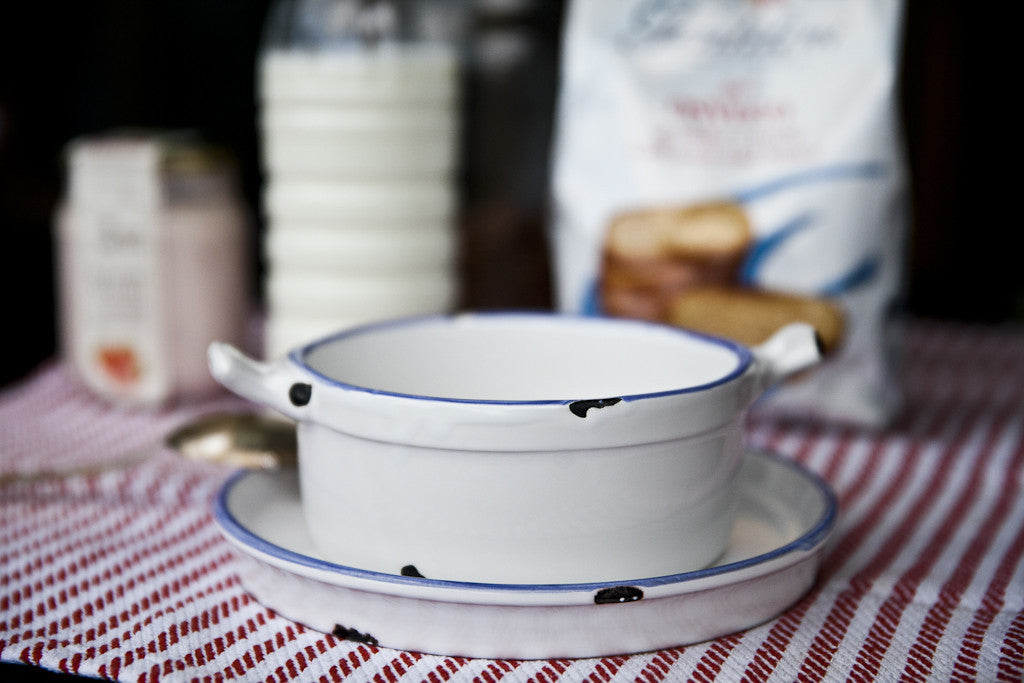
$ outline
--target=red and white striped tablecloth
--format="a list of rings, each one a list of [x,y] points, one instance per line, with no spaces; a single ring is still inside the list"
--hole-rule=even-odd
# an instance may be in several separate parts
[[[909,410],[895,426],[879,434],[828,423],[752,420],[749,439],[817,471],[836,490],[840,505],[838,527],[824,555],[819,582],[808,595],[774,621],[710,642],[637,655],[575,660],[500,661],[426,655],[355,643],[315,632],[273,614],[247,595],[236,577],[236,557],[213,524],[210,504],[229,471],[221,467],[186,461],[152,446],[174,425],[202,412],[247,407],[233,396],[151,414],[113,410],[79,390],[59,363],[50,364],[0,395],[0,660],[118,680],[504,681],[803,680],[1024,680],[1024,330],[918,321],[908,327],[902,377]],[[120,460],[149,452],[138,464],[99,473],[27,481],[27,473]]]

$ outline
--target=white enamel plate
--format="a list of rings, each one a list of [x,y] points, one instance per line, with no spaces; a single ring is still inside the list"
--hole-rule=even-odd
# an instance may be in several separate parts
[[[238,473],[225,484],[216,502],[215,518],[223,534],[239,551],[241,584],[264,606],[309,628],[360,641],[398,649],[458,656],[525,659],[600,656],[648,651],[698,642],[745,629],[777,616],[805,594],[816,577],[822,552],[838,514],[835,496],[824,482],[797,464],[765,453],[749,452],[740,476],[737,521],[726,552],[713,566],[702,570],[623,582],[539,585],[470,583],[372,572],[322,561],[305,528],[295,471]]]

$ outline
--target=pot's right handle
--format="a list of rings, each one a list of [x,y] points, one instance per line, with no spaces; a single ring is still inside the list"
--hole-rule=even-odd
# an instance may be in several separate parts
[[[296,420],[302,419],[305,413],[303,409],[310,401],[312,389],[296,371],[286,357],[267,363],[253,360],[231,345],[223,342],[212,342],[208,348],[208,363],[211,374],[219,383],[242,397],[270,407]]]
[[[813,366],[820,362],[823,357],[823,347],[820,337],[813,326],[806,323],[799,322],[789,324],[781,328],[763,343],[751,349],[758,367],[758,393],[801,371]]]

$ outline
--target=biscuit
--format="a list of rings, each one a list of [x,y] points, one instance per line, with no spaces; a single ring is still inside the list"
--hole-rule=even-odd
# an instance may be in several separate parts
[[[735,287],[700,287],[676,294],[666,308],[666,322],[681,327],[728,338],[746,345],[760,344],[780,328],[791,322],[807,322],[817,330],[826,354],[835,350],[841,342],[845,327],[845,315],[837,304],[827,299],[773,291],[757,290]]]
[[[656,322],[663,322],[667,299],[655,291],[641,289],[613,288],[601,290],[601,303],[602,311],[609,316],[631,318]]]
[[[620,214],[609,223],[601,259],[600,295],[604,311],[610,315],[664,321],[666,307],[675,294],[694,287],[734,283],[753,238],[750,222],[741,207],[727,202],[710,202],[686,207],[641,209]]]
[[[697,262],[683,259],[633,260],[625,260],[606,254],[602,261],[602,284],[606,287],[636,289],[634,288],[674,291],[705,285],[734,283],[736,279],[736,271],[740,266],[740,258],[729,256]]]
[[[750,222],[741,206],[728,202],[709,202],[703,204],[681,207],[644,209],[621,213],[612,219],[607,230],[604,248],[606,253],[619,259],[644,261],[656,259],[719,260],[745,253],[753,238]]]
[[[735,266],[731,261],[696,263],[681,260],[627,261],[608,256],[603,263],[600,293],[603,311],[609,315],[640,318],[659,322],[664,320],[666,308],[676,294],[690,288],[713,284],[730,283]]]

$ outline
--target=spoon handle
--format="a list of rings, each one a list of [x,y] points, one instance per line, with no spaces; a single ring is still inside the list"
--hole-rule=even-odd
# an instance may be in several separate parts
[[[14,472],[0,474],[0,486],[18,483],[25,483],[68,478],[82,476],[94,476],[127,468],[140,463],[159,453],[163,446],[162,442],[155,445],[104,462],[85,465],[75,465],[24,472]]]

